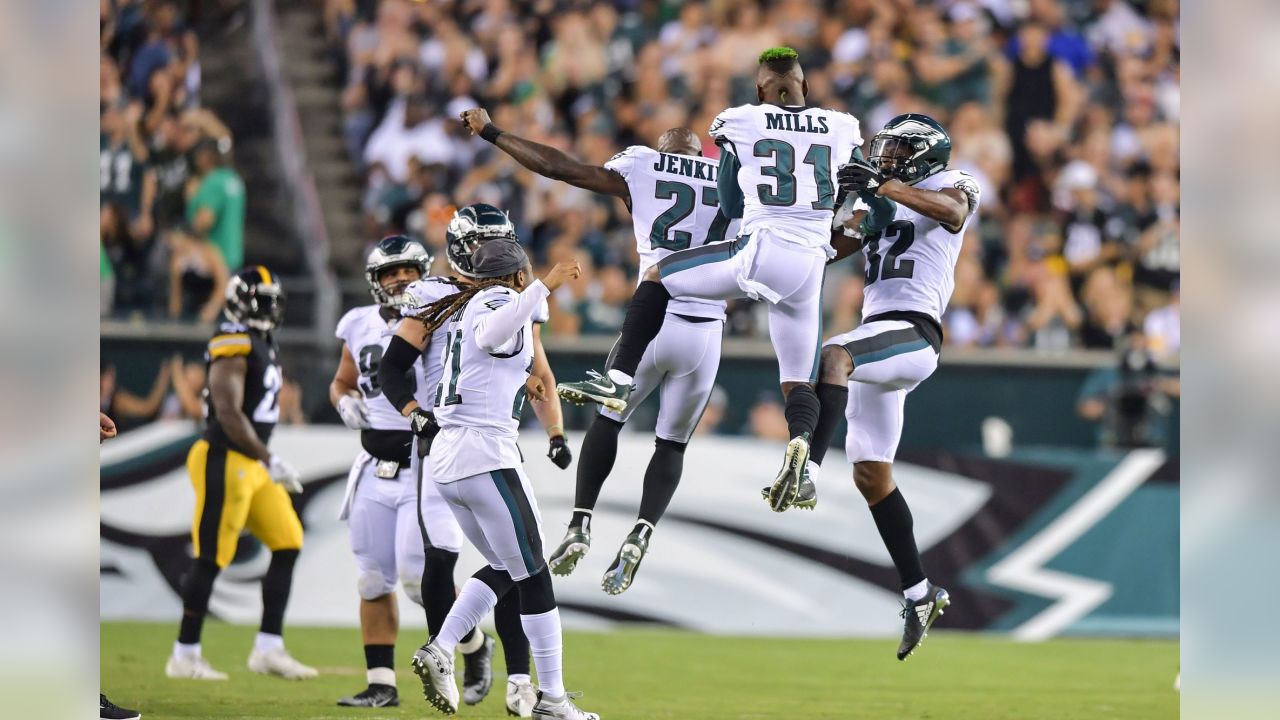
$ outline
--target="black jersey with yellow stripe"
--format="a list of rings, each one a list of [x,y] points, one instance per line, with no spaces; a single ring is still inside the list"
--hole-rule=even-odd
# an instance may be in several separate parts
[[[207,345],[205,359],[208,366],[223,358],[244,357],[247,362],[242,410],[253,425],[257,435],[264,444],[268,442],[279,416],[278,395],[283,383],[282,371],[277,359],[278,350],[273,337],[238,323],[223,321]],[[219,422],[212,402],[206,401],[207,424],[204,436],[211,444],[224,446],[243,453],[227,436]]]

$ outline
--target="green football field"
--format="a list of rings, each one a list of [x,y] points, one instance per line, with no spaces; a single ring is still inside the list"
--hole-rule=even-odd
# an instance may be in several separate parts
[[[916,655],[903,664],[895,659],[896,640],[771,639],[710,637],[681,632],[631,630],[607,634],[573,633],[566,636],[566,681],[570,690],[584,691],[579,704],[609,720],[692,720],[834,718],[936,718],[940,720],[1016,720],[1177,718],[1178,695],[1171,686],[1178,669],[1178,643],[1166,641],[1061,640],[1040,644],[1022,644],[987,636],[936,632]],[[118,704],[140,710],[145,718],[308,718],[312,720],[441,717],[422,700],[420,684],[407,665],[417,640],[403,640],[396,650],[402,707],[382,710],[338,708],[335,700],[364,688],[363,654],[356,629],[288,628],[286,638],[292,654],[321,671],[318,680],[293,682],[251,674],[244,664],[256,629],[211,622],[203,638],[204,653],[215,667],[232,675],[229,682],[178,681],[165,678],[162,668],[176,634],[176,624],[104,623],[101,628],[101,679],[103,691]],[[457,718],[504,718],[502,664],[499,652],[493,692],[481,705],[461,708]]]

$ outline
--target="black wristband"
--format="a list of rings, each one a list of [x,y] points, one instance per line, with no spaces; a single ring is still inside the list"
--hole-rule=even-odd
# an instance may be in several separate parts
[[[496,143],[497,138],[505,132],[498,128],[492,123],[487,123],[481,130],[479,134],[480,137],[490,143]]]
[[[422,352],[400,336],[393,336],[380,363],[378,378],[384,395],[396,410],[400,412],[414,399],[414,382],[412,378],[413,366]]]

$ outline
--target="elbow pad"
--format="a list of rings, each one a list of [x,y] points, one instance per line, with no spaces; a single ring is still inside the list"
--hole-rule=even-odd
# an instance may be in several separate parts
[[[421,355],[421,351],[400,336],[393,336],[379,366],[378,380],[385,396],[395,409],[403,414],[404,407],[414,400],[415,384],[412,377],[413,365]]]

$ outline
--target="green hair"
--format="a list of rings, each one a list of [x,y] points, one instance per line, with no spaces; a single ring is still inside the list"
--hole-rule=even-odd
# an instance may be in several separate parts
[[[797,60],[799,56],[798,52],[792,48],[784,46],[777,46],[765,50],[759,56],[758,63],[762,64],[779,61]]]

